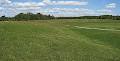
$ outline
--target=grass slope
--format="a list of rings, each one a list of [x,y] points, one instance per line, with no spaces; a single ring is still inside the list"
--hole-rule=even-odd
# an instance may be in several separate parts
[[[93,20],[89,22],[88,20],[74,20],[66,21],[62,20],[56,21],[52,20],[54,21],[31,21],[27,22],[23,21],[19,22],[15,21],[7,22],[0,22],[0,61],[120,61],[120,32],[108,31],[93,30],[81,29],[76,28],[73,26],[78,26],[104,28],[110,28],[119,29],[120,23],[117,21],[109,22],[108,20],[104,21],[96,22],[98,21]]]

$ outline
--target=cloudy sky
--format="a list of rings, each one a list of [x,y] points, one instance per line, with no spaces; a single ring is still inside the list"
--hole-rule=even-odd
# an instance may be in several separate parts
[[[36,13],[41,12],[39,13],[46,14],[50,14],[56,16],[78,16],[93,15],[102,15],[107,14],[116,15],[120,15],[120,0],[0,0],[0,16],[4,15],[9,16],[13,16],[17,14],[22,12],[25,13],[29,12]]]

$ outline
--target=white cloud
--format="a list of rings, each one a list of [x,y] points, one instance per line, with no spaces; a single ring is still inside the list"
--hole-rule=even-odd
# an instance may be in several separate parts
[[[99,12],[110,13],[113,11],[109,9],[100,9],[102,10],[97,10],[97,12]]]
[[[39,8],[35,8],[31,7],[32,8],[18,8],[14,10],[15,9],[9,9],[7,10],[13,12],[17,14],[21,12],[26,13],[27,12],[38,13],[39,12],[43,14],[48,14],[46,15],[50,14],[56,16],[56,17],[61,16],[66,16],[64,17],[72,16],[70,17],[79,16],[87,16],[100,15],[104,15],[108,14],[112,15],[113,14],[112,10],[105,9],[95,10],[83,8],[48,8],[44,9],[40,7],[41,8],[37,7]]]
[[[21,12],[25,13],[26,12],[38,13],[39,12],[43,14],[51,14],[55,16],[86,16],[97,15],[112,14],[113,14],[112,10],[107,8],[114,8],[117,6],[115,5],[117,4],[113,3],[106,5],[106,8],[105,9],[101,9],[97,10],[84,8],[64,8],[66,7],[61,8],[57,8],[58,7],[56,6],[56,8],[52,8],[46,6],[53,5],[55,6],[56,5],[81,5],[79,6],[83,5],[87,5],[88,3],[89,2],[81,1],[73,1],[75,0],[71,1],[59,1],[59,0],[57,1],[45,0],[41,2],[13,2],[9,0],[0,0],[0,4],[5,4],[4,6],[0,6],[0,10],[4,11],[4,15],[5,14],[7,15],[8,12],[10,16],[13,15],[15,15]],[[4,7],[4,10],[3,9]]]
[[[100,15],[112,15],[113,13],[113,11],[109,9],[102,9],[100,10],[96,10],[96,14],[97,13]]]
[[[12,2],[9,0],[0,0],[0,5],[10,4]]]
[[[43,0],[44,3],[50,3],[52,1],[50,0]]]
[[[4,13],[5,16],[5,14],[9,16],[13,16],[21,12],[30,12],[38,10],[42,9],[40,8],[46,5],[42,2],[14,2],[7,0],[0,0],[0,5],[1,3],[0,7],[0,11],[3,13]],[[3,10],[3,8],[4,8],[4,9]],[[10,14],[7,14],[8,13]],[[2,14],[2,15],[3,15],[4,14]]]
[[[20,12],[21,10],[21,12],[25,11],[26,12],[30,12],[32,9],[32,11],[37,10],[39,9],[40,11],[41,7],[45,6],[45,4],[41,2],[12,2],[11,4],[2,6],[2,7],[6,8],[4,9],[5,11],[7,9],[6,13],[8,10],[12,12],[14,10],[13,14],[14,13],[18,11]],[[13,9],[12,11],[10,10]]]
[[[60,1],[56,2],[58,1],[53,1],[52,4],[59,5],[87,5],[88,3],[87,2],[83,2],[73,1]]]
[[[88,3],[89,2],[81,1],[55,1],[47,0],[43,0],[43,2],[49,5],[87,5]]]
[[[99,15],[104,15],[108,14],[112,15],[113,14],[112,10],[105,9],[95,10],[83,8],[73,8],[75,9],[71,8],[50,8],[52,9],[45,10],[44,13],[49,14],[53,14],[55,16],[86,16]]]
[[[17,8],[25,8],[38,7],[45,6],[45,4],[40,2],[35,3],[37,2],[23,2],[25,3],[21,2],[15,2],[10,5]]]
[[[3,7],[0,7],[0,16],[4,15],[3,12],[4,14],[3,9],[4,11]]]
[[[4,7],[0,7],[0,10],[4,9],[2,8]]]
[[[116,3],[111,3],[107,5],[106,4],[106,8],[116,8]]]

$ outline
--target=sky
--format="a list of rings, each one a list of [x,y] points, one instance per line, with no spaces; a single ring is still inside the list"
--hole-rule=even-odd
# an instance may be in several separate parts
[[[36,13],[41,13],[46,15],[51,14],[49,15],[53,15],[57,17],[67,17],[71,16],[69,17],[82,16],[86,16],[101,15],[120,15],[120,0],[0,0],[0,16],[4,15],[7,16],[11,17],[17,15],[19,13],[29,13],[27,12]]]

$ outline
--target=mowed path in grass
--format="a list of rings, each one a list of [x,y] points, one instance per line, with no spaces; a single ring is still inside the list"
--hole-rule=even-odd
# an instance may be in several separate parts
[[[54,21],[22,21],[16,22],[18,21],[4,22],[0,22],[0,60],[3,61],[119,61],[120,59],[120,32],[110,31],[104,31],[92,29],[82,29],[74,27],[74,26],[87,27],[102,28],[111,29],[116,28],[114,29],[119,29],[119,27],[120,23],[109,23],[105,22],[99,23],[83,22],[80,20],[74,20],[66,21],[62,20],[56,21],[52,20]],[[70,26],[65,26],[68,25]]]
[[[112,29],[108,29],[96,28],[84,27],[74,26],[74,27],[82,29],[86,29],[97,30],[101,30],[106,31],[104,30],[109,31],[120,31],[120,30]]]

